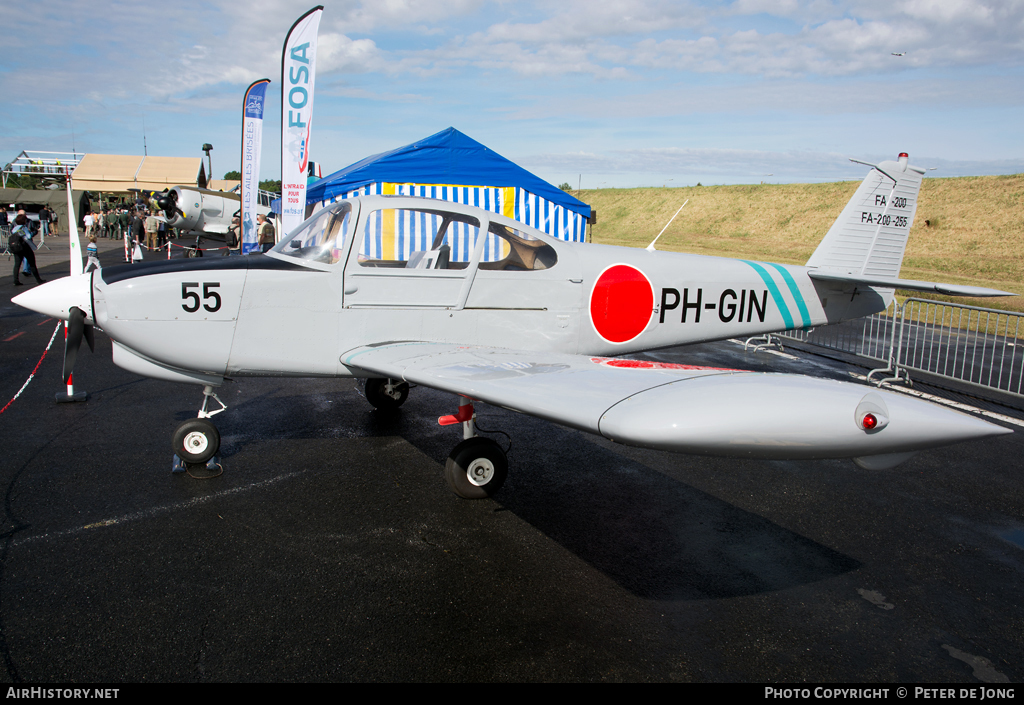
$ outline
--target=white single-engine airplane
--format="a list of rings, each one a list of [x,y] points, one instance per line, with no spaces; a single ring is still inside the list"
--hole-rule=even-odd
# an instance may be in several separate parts
[[[1008,295],[995,290],[897,279],[924,172],[901,156],[873,167],[805,267],[560,241],[509,218],[466,205],[409,197],[370,196],[341,201],[317,212],[264,256],[159,261],[111,267],[41,285],[13,299],[21,306],[70,321],[64,375],[68,377],[83,335],[98,325],[112,338],[114,363],[146,377],[204,385],[200,417],[181,424],[174,435],[174,453],[189,463],[205,463],[218,452],[219,436],[207,404],[225,378],[246,376],[345,377],[364,379],[366,399],[379,410],[401,406],[412,384],[448,391],[460,397],[458,413],[438,419],[441,424],[461,424],[464,438],[447,459],[445,476],[454,493],[467,498],[489,497],[503,485],[508,464],[499,444],[475,434],[473,399],[546,419],[626,444],[696,454],[764,458],[854,458],[863,468],[890,468],[922,449],[1010,432],[999,426],[917,399],[859,385],[809,377],[623,360],[620,355],[670,346],[828,324],[885,310],[897,288],[957,295]]]
[[[169,227],[177,229],[183,233],[198,233],[226,235],[231,227],[233,217],[238,214],[241,207],[241,198],[239,194],[184,186],[175,186],[162,192],[147,192],[152,210],[163,210]],[[256,208],[258,214],[269,215],[271,211],[270,207],[259,204]]]

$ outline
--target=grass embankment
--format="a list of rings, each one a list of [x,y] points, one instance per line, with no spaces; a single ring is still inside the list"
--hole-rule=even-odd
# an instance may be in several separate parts
[[[593,242],[645,248],[685,200],[690,201],[657,243],[657,249],[803,265],[854,193],[860,181],[817,184],[792,184],[584,190],[577,196],[597,210],[597,224],[592,228]],[[902,278],[984,286],[1023,294],[1018,297],[975,299],[947,299],[978,306],[1024,311],[1024,174],[1005,176],[929,178],[924,181],[901,273]]]

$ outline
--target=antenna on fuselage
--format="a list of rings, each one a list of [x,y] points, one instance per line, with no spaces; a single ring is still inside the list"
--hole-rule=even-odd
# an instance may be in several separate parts
[[[682,209],[688,202],[688,198],[680,207],[664,227],[660,233],[655,238],[645,249],[650,252],[655,252],[655,244],[657,241],[673,221],[678,214]]]

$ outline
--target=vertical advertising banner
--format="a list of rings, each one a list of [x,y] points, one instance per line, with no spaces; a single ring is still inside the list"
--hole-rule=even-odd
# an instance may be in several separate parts
[[[261,79],[251,84],[247,90],[243,101],[241,185],[241,254],[247,254],[260,250],[256,228],[256,223],[262,144],[262,128],[266,91],[270,79]]]
[[[282,172],[281,217],[277,231],[278,238],[293,231],[305,218],[307,171],[309,155],[314,88],[317,35],[323,6],[317,6],[306,13],[295,22],[285,40],[282,61]]]
[[[66,176],[66,184],[68,203],[69,240],[70,254],[70,272],[72,276],[83,274],[84,270],[84,266],[82,260],[82,254],[76,222],[77,222],[72,193],[73,188],[71,176],[65,168]]]

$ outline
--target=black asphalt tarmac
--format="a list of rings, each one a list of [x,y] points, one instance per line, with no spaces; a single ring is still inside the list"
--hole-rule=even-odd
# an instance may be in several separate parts
[[[435,423],[439,415],[455,412],[454,396],[419,387],[393,417],[371,410],[350,381],[243,379],[221,388],[228,411],[215,417],[222,434],[223,474],[210,478],[172,473],[171,433],[202,404],[201,388],[139,378],[112,365],[110,340],[98,332],[96,353],[80,353],[74,386],[90,393],[85,404],[58,404],[63,342],[61,332],[33,380],[1,416],[3,516],[0,537],[0,680],[31,683],[346,681],[658,681],[996,684],[1024,678],[1024,498],[1022,433],[922,453],[892,471],[865,471],[848,461],[769,462],[694,457],[630,448],[504,410],[479,405],[479,425],[511,436],[509,481],[495,500],[461,501],[445,485],[442,465],[461,432]],[[8,303],[0,298],[0,405],[8,403],[36,365],[57,323]],[[660,352],[657,359],[843,377],[865,370],[798,351],[785,358],[725,342]],[[45,278],[61,276],[67,264],[45,267]],[[8,272],[0,289],[15,294]]]

